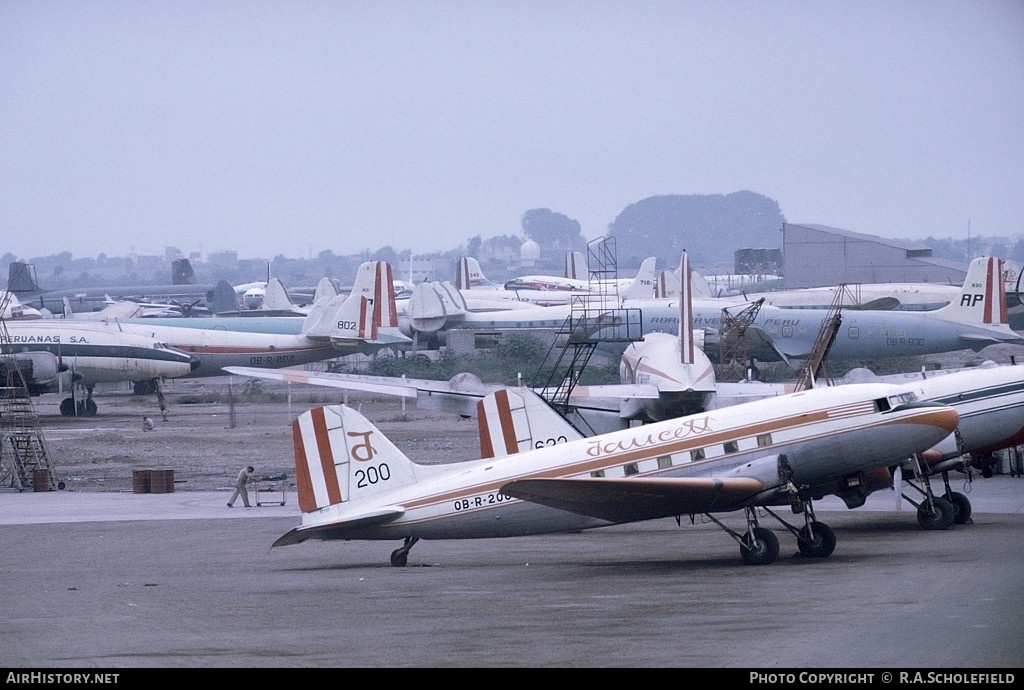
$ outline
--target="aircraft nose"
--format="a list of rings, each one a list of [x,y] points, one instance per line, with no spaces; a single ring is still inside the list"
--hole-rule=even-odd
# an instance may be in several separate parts
[[[956,409],[945,405],[935,411],[935,424],[940,427],[951,433],[956,429],[959,423],[959,415]]]
[[[903,403],[896,407],[894,411],[916,410],[925,413],[920,417],[915,417],[932,426],[943,429],[947,434],[953,432],[959,424],[959,415],[955,408],[942,403],[927,401]]]

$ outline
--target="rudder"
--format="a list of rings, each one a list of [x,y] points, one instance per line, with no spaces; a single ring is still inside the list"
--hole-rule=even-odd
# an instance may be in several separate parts
[[[313,512],[326,507],[373,497],[417,481],[416,465],[362,415],[345,405],[315,407],[293,420],[293,435],[297,490],[300,508],[303,513]]]

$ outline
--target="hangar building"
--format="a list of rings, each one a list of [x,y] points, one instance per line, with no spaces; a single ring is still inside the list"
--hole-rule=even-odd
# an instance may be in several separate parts
[[[821,225],[784,223],[783,228],[784,288],[822,287],[845,283],[885,283],[906,282],[962,285],[966,276],[966,265],[959,262],[933,257],[931,248]]]

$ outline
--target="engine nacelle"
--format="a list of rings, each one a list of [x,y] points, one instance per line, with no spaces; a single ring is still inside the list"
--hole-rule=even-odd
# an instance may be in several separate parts
[[[871,471],[854,473],[845,477],[841,480],[839,489],[835,492],[838,497],[842,499],[849,509],[860,507],[866,502],[867,496],[875,491],[893,487],[893,476],[887,468],[882,468]]]
[[[72,377],[68,367],[60,362],[59,358],[48,352],[20,352],[13,355],[28,387],[30,394],[35,395],[55,389],[59,385],[70,385]],[[0,380],[7,381],[9,373],[8,368],[9,360],[7,356],[0,360]]]

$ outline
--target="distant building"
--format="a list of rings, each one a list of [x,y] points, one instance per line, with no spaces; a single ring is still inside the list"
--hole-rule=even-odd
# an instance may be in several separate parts
[[[541,249],[538,243],[531,239],[528,239],[522,243],[520,248],[519,265],[522,268],[529,268],[537,266],[541,258]]]
[[[238,267],[239,263],[237,251],[228,250],[226,251],[212,252],[208,254],[207,260],[210,265],[216,267],[230,269],[234,269]]]
[[[820,225],[784,223],[783,228],[784,288],[822,287],[840,284],[914,282],[962,285],[966,276],[967,266],[963,263],[933,257],[931,248]]]

